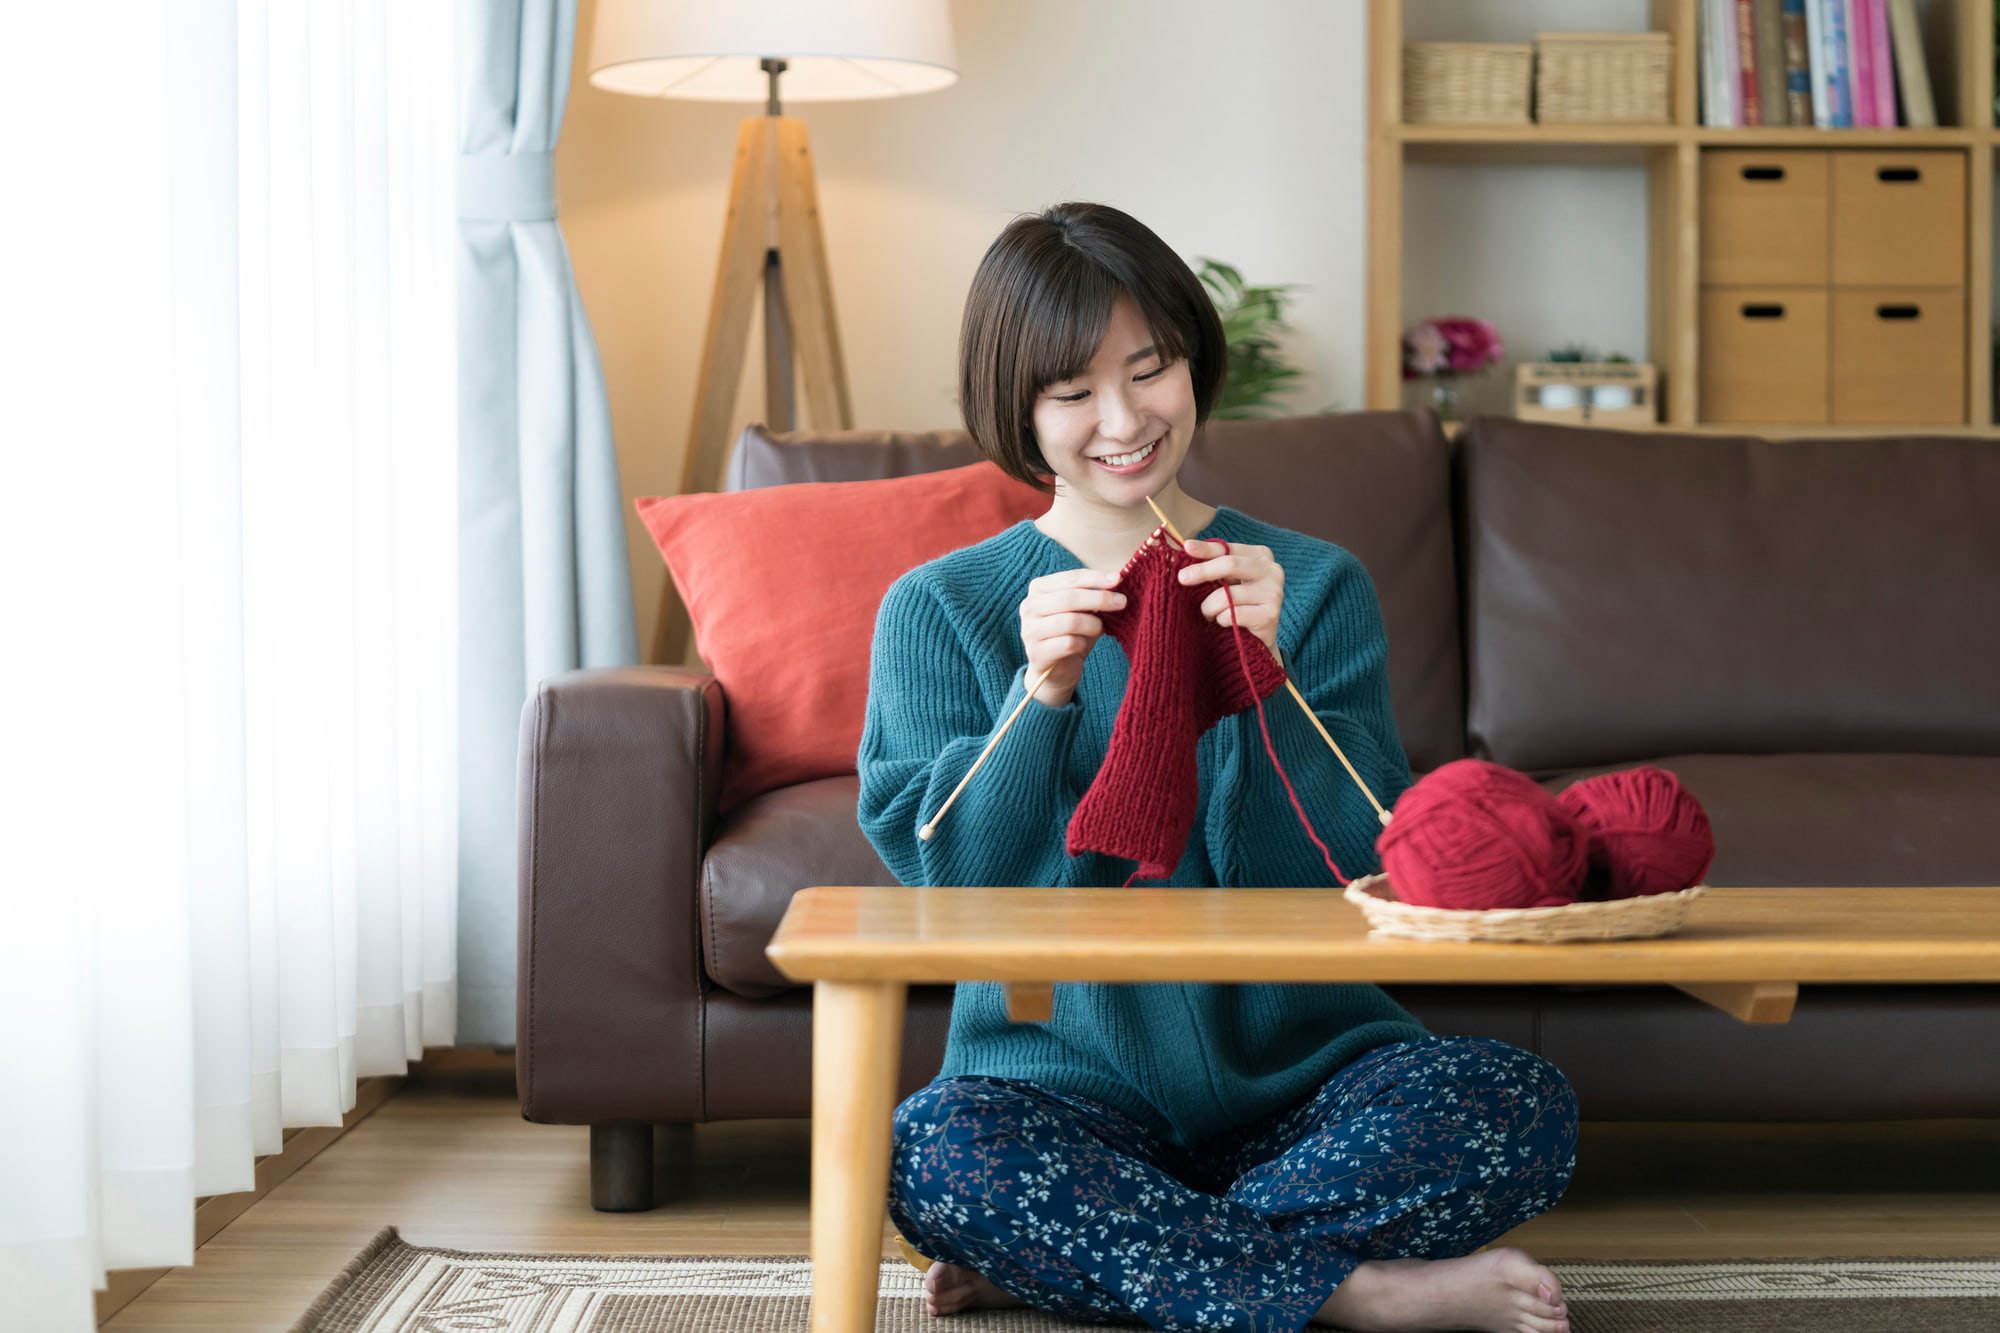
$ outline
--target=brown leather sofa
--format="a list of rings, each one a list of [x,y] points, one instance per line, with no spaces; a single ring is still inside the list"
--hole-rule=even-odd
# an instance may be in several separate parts
[[[1182,473],[1190,493],[1348,546],[1372,572],[1385,613],[1397,723],[1415,769],[1478,754],[1562,784],[1589,773],[1650,761],[1671,768],[1704,800],[1717,834],[1713,885],[2000,885],[2000,445],[1970,438],[1760,439],[1629,433],[1476,418],[1454,446],[1427,410],[1212,424]],[[593,1202],[602,1209],[652,1206],[652,1125],[809,1114],[811,994],[780,977],[762,951],[791,894],[810,883],[893,883],[856,826],[852,776],[770,791],[718,822],[714,801],[727,733],[727,703],[716,681],[693,669],[633,668],[574,672],[543,681],[524,712],[521,752],[519,1090],[526,1119],[593,1126]],[[1393,987],[1395,995],[1436,1032],[1492,1035],[1544,1054],[1570,1075],[1590,1118],[1802,1120],[2000,1116],[2000,986],[1805,987],[1789,1026],[1748,1027],[1664,987]],[[959,434],[768,437],[753,427],[732,461],[731,487],[889,476],[971,462],[971,445]],[[927,1081],[940,1060],[950,990],[913,991],[902,1069],[906,1090]]]

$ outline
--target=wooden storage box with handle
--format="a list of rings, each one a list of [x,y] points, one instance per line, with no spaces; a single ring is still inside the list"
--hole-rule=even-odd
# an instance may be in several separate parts
[[[1902,152],[1844,151],[1832,154],[1831,191],[1832,234],[1831,283],[1840,287],[1895,285],[1961,288],[1966,281],[1966,159],[1958,150]]]
[[[1880,288],[1834,289],[1831,312],[1832,344],[1831,419],[1836,424],[1959,424],[1965,420],[1965,300],[1962,288]]]
[[[1825,285],[1829,280],[1830,153],[1822,150],[1708,150],[1701,154],[1701,193],[1699,282],[1703,285]]]
[[[1828,421],[1828,294],[1824,287],[1707,288],[1701,293],[1699,403],[1703,421],[1754,424],[1818,423]]]

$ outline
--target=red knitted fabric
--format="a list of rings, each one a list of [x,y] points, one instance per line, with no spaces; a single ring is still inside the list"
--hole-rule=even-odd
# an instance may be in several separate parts
[[[1104,761],[1069,823],[1066,846],[1070,856],[1093,850],[1139,862],[1132,878],[1167,879],[1180,860],[1199,803],[1196,741],[1217,722],[1273,694],[1285,681],[1285,672],[1259,641],[1248,649],[1249,681],[1229,628],[1205,619],[1199,606],[1217,584],[1181,585],[1177,576],[1181,568],[1201,562],[1168,545],[1157,531],[1127,564],[1117,585],[1128,600],[1123,610],[1100,614],[1106,630],[1119,642],[1131,663],[1128,683]]]

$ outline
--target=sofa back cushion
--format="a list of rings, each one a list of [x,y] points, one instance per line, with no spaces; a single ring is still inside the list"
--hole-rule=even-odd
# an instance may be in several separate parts
[[[1548,770],[1688,753],[1860,752],[2000,755],[2000,446],[1974,438],[1767,439],[1616,432],[1478,417],[1459,449],[1466,612],[1468,731],[1473,753],[1521,769]]]
[[[1197,498],[1339,544],[1355,554],[1372,575],[1381,602],[1389,646],[1388,668],[1400,737],[1413,765],[1423,771],[1463,755],[1461,660],[1450,497],[1449,448],[1432,413],[1383,411],[1211,423],[1200,433],[1180,475],[1184,488]],[[728,474],[732,488],[753,488],[794,482],[855,480],[962,466],[979,456],[964,432],[863,432],[771,434],[752,426],[739,440]]]
[[[749,425],[742,433],[731,456],[725,477],[728,490],[751,490],[783,484],[869,480],[945,470],[981,461],[982,456],[967,434],[961,431],[905,432],[901,431],[771,432],[761,425]]]

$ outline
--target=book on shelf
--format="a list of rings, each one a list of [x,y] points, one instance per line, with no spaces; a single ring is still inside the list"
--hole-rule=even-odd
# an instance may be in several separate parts
[[[1845,10],[1843,21],[1847,31],[1849,86],[1853,128],[1878,128],[1874,95],[1874,66],[1871,30],[1867,0],[1841,0]]]
[[[1937,125],[1935,107],[1915,9],[1915,0],[1890,0],[1890,24],[1893,40],[1896,81],[1901,94],[1904,124],[1913,127],[1931,128]]]
[[[1784,126],[1792,123],[1788,109],[1787,78],[1782,31],[1782,0],[1753,0],[1754,43],[1757,70],[1758,100],[1762,123],[1768,126]]]
[[[1795,126],[1810,127],[1821,123],[1815,111],[1810,72],[1806,0],[1781,0],[1780,27],[1782,37],[1785,107],[1788,123]]]
[[[1738,79],[1733,0],[1702,0],[1699,35],[1702,61],[1703,122],[1708,125],[1722,127],[1740,126]]]
[[[1894,77],[1894,61],[1887,10],[1889,0],[1866,0],[1868,11],[1868,35],[1873,77],[1874,119],[1878,127],[1893,128],[1898,125]]]
[[[1824,59],[1822,54],[1825,35],[1824,0],[1801,0],[1804,9],[1807,33],[1807,77],[1812,99],[1813,125],[1829,128],[1832,124],[1832,105],[1827,85],[1823,75]]]
[[[1760,126],[1764,124],[1757,62],[1756,29],[1753,0],[1734,0],[1733,9],[1738,66],[1739,110],[1738,123],[1744,126]]]
[[[1829,127],[1834,128],[1851,128],[1856,126],[1849,71],[1848,0],[1818,0],[1824,6],[1823,43],[1821,50],[1823,71],[1830,107]]]

